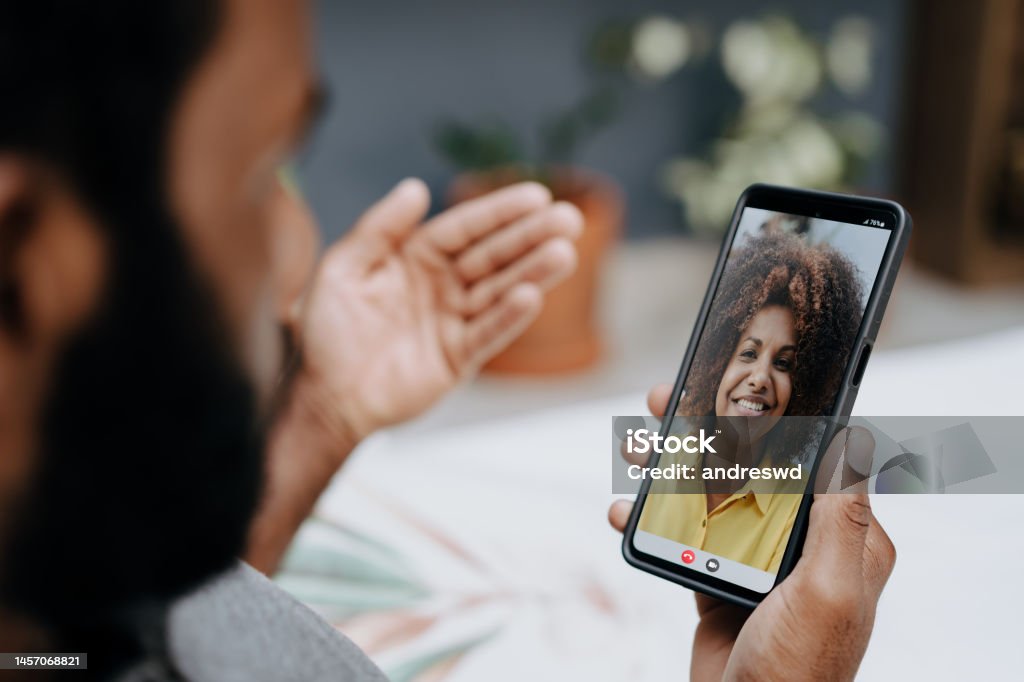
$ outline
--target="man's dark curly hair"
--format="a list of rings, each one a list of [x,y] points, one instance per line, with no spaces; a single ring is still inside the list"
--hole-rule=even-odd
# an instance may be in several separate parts
[[[713,301],[707,323],[693,361],[679,413],[692,416],[713,415],[719,384],[742,332],[761,309],[769,305],[780,305],[791,309],[796,322],[797,345],[792,373],[793,388],[786,415],[823,416],[830,413],[843,377],[843,371],[860,327],[863,305],[862,290],[855,266],[840,252],[828,245],[811,245],[799,236],[772,228],[766,224],[764,231],[729,256],[719,289]]]

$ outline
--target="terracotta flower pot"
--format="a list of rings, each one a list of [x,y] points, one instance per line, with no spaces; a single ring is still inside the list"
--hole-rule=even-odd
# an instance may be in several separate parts
[[[624,202],[621,190],[614,180],[592,171],[576,168],[553,169],[548,183],[556,200],[569,201],[579,208],[584,218],[584,231],[576,244],[580,260],[574,274],[547,294],[544,307],[536,321],[515,341],[486,365],[485,371],[515,374],[546,374],[576,371],[591,367],[601,359],[604,348],[597,317],[599,283],[607,251],[622,229]],[[458,176],[450,186],[449,201],[455,203],[476,197],[500,187],[524,179],[524,174],[513,168],[485,173],[469,173]]]

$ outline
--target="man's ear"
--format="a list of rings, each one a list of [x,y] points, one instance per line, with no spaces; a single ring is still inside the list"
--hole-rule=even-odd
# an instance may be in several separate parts
[[[106,249],[97,223],[65,183],[28,160],[13,156],[0,156],[0,333],[6,340],[48,347],[80,324],[97,303],[104,279]]]
[[[25,181],[24,170],[11,158],[0,158],[0,329],[6,334],[22,334],[24,325],[24,320],[21,297],[14,274],[16,254],[24,239],[28,226],[31,221],[30,216],[26,214],[28,207],[25,201]]]

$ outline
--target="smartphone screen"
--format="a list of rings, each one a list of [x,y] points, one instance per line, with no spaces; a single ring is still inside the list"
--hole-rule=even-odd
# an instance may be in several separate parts
[[[905,245],[904,212],[893,203],[756,186],[741,199],[678,382],[669,413],[710,420],[712,424],[742,417],[766,444],[772,429],[781,429],[782,416],[828,417],[849,409]],[[798,492],[779,493],[741,486],[731,493],[698,489],[685,494],[661,494],[657,484],[641,489],[631,538],[633,558],[670,573],[742,594],[764,595],[775,585],[806,495]],[[785,454],[763,445],[757,456],[761,464],[782,462]]]

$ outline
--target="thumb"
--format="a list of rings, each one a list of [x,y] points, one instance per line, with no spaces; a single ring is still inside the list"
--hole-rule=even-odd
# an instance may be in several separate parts
[[[796,568],[805,576],[825,582],[834,597],[859,597],[863,589],[863,564],[866,540],[873,518],[868,495],[861,493],[835,493],[831,494],[816,494],[811,509],[808,531],[803,554]]]
[[[416,178],[407,178],[399,183],[385,196],[367,210],[357,221],[350,236],[351,243],[358,246],[356,252],[362,265],[370,267],[396,248],[422,221],[428,212],[430,204],[429,190],[423,181]]]
[[[819,492],[867,492],[869,479],[872,471],[873,456],[876,443],[873,434],[861,425],[841,429],[832,440],[823,456],[817,471],[814,491]]]
[[[847,492],[819,493],[814,496],[804,553],[800,563],[813,566],[813,571],[828,579],[840,580],[845,577],[856,582],[862,578],[862,566],[866,540],[873,518],[866,486],[850,486]],[[828,472],[838,465],[846,467],[854,463],[869,473],[875,444],[873,437],[865,429],[843,429],[834,438],[825,455],[823,480],[830,478]],[[827,485],[818,485],[817,490],[828,490]]]

